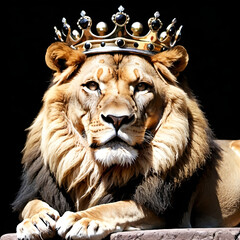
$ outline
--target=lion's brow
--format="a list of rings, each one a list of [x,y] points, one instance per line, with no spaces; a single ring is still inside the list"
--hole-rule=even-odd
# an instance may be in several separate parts
[[[118,70],[113,68],[114,67],[108,66],[106,67],[99,67],[96,72],[96,75],[95,75],[98,81],[105,83],[107,83],[109,80],[118,78]]]

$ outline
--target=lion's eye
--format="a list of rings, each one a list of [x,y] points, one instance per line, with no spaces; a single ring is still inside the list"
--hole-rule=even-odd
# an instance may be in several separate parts
[[[89,90],[94,91],[98,90],[99,88],[99,84],[97,82],[93,81],[90,81],[85,84],[85,85]]]
[[[147,83],[141,82],[137,84],[135,88],[135,91],[144,91],[150,88],[150,87]]]

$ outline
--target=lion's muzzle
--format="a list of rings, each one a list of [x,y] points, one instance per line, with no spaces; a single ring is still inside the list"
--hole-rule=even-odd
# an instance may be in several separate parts
[[[131,136],[127,133],[127,129],[131,127],[135,122],[136,118],[134,114],[123,115],[111,114],[103,114],[103,112],[100,116],[103,123],[107,126],[109,130],[105,132],[104,137],[102,137],[100,142],[96,146],[93,143],[91,146],[94,151],[95,159],[100,162],[104,165],[110,166],[113,164],[128,165],[134,162],[138,155],[138,150],[134,148],[133,140],[132,140]]]

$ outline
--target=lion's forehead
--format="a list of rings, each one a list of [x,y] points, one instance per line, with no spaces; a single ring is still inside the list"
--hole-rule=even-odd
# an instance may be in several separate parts
[[[89,79],[91,77],[107,83],[111,79],[120,79],[128,81],[133,81],[147,75],[151,75],[153,71],[149,71],[152,67],[146,60],[138,56],[132,55],[123,56],[121,61],[116,61],[113,55],[99,55],[88,58],[82,67],[82,72],[83,74],[87,73]]]

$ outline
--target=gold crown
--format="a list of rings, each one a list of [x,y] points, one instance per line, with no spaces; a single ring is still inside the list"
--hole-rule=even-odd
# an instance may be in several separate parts
[[[145,55],[153,55],[157,53],[171,48],[180,40],[182,24],[176,32],[175,26],[176,22],[176,18],[174,18],[164,32],[159,32],[163,25],[160,19],[159,20],[160,15],[158,11],[148,21],[149,32],[144,36],[139,36],[142,32],[143,28],[142,24],[138,22],[133,23],[131,27],[132,34],[129,33],[126,26],[129,22],[130,18],[124,11],[124,7],[120,6],[117,13],[112,16],[112,20],[115,25],[114,29],[107,35],[108,28],[106,23],[101,22],[96,25],[96,28],[99,35],[93,34],[91,30],[92,20],[88,15],[87,17],[85,11],[81,11],[81,16],[77,23],[77,25],[81,31],[80,33],[76,30],[71,31],[71,28],[64,17],[62,20],[63,26],[62,32],[55,27],[54,27],[57,38],[59,40],[66,43],[73,48],[81,51],[86,54],[108,53],[113,52],[127,52]]]

